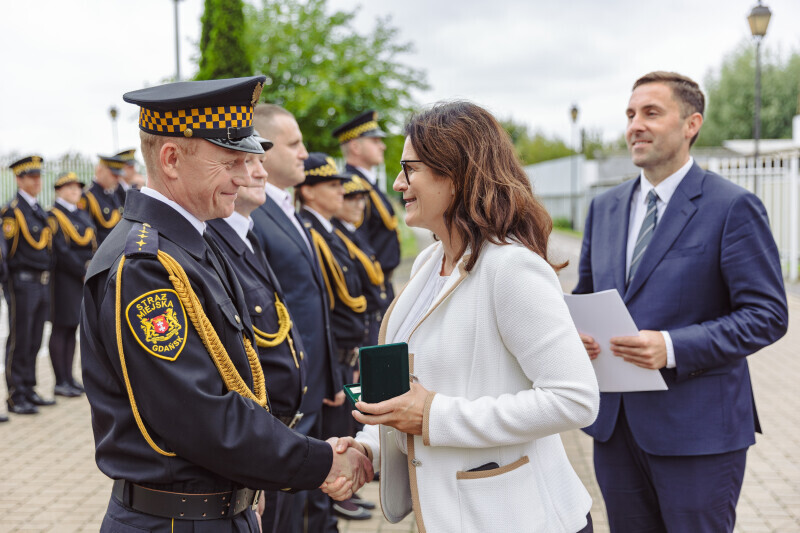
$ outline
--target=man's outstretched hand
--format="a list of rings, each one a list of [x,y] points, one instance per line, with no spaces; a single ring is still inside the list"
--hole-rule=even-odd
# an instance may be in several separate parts
[[[327,478],[320,488],[333,499],[341,501],[350,497],[366,483],[372,480],[374,475],[372,464],[366,455],[354,447],[350,446],[341,451],[337,451],[337,438],[333,437],[327,441],[333,449],[333,463]]]

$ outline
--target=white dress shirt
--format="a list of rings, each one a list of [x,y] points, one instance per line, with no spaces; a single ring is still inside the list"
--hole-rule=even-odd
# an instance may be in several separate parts
[[[149,187],[143,187],[140,192],[152,198],[160,201],[168,205],[174,209],[186,219],[201,235],[204,233],[206,226],[205,222],[201,221],[177,203],[169,199],[161,193]]]
[[[687,163],[676,172],[665,179],[655,187],[647,180],[643,170],[640,176],[639,185],[632,195],[626,256],[626,277],[629,270],[635,246],[639,232],[647,211],[647,194],[654,189],[657,195],[656,208],[656,229],[660,223],[662,216],[673,194],[694,163],[691,156]],[[665,341],[667,353],[667,359],[666,368],[675,368],[676,364],[673,344],[668,331],[661,331]]]
[[[286,191],[266,181],[265,188],[265,192],[281,209],[297,230],[306,244],[310,253],[314,253],[305,231],[298,220],[291,199],[291,195]]]
[[[331,222],[316,211],[308,206],[304,206],[303,208],[315,217],[322,225],[328,233],[333,233],[333,227]]]
[[[371,170],[361,167],[354,165],[356,169],[362,173],[367,179],[371,185],[375,186],[377,183],[377,174]]]
[[[66,209],[71,213],[76,211],[77,210],[77,206],[76,205],[69,202],[62,198],[56,198],[55,203],[58,204]]]
[[[241,214],[234,211],[232,215],[224,219],[232,228],[235,232],[243,241],[251,252],[254,252],[253,246],[247,237],[248,231],[252,229],[253,225],[252,217],[246,217]]]
[[[28,204],[33,208],[38,204],[37,199],[21,189],[18,189],[19,194],[23,197]]]

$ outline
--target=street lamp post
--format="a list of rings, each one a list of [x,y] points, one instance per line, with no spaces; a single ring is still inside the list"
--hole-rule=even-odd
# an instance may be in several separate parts
[[[176,81],[181,81],[180,64],[179,39],[179,25],[178,8],[178,4],[180,0],[174,0],[174,12],[175,34],[175,49],[176,71]]]
[[[760,166],[758,162],[759,156],[759,143],[761,135],[761,122],[760,118],[761,104],[761,78],[760,45],[763,38],[766,35],[771,16],[771,10],[759,0],[757,5],[753,7],[748,17],[748,20],[752,35],[756,43],[756,61],[753,134],[754,138],[754,162],[755,166],[754,183],[754,194],[759,195],[758,183],[759,179],[758,170]]]
[[[572,155],[571,165],[570,204],[570,218],[571,228],[576,231],[577,227],[577,159],[576,155]],[[574,150],[577,154],[578,150],[576,139],[576,130],[579,111],[577,104],[573,104],[570,110],[570,114],[572,122],[572,144]]]
[[[118,109],[114,106],[109,107],[109,114],[111,118],[112,122],[112,134],[114,150],[116,153],[119,149],[118,144],[117,123],[116,119],[118,114]]]

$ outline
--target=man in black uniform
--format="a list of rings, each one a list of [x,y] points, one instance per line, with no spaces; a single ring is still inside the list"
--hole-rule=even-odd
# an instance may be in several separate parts
[[[95,226],[98,245],[102,243],[121,218],[123,204],[116,192],[118,187],[118,177],[122,175],[125,162],[116,157],[98,155],[99,161],[95,170],[95,177],[92,184],[84,194],[79,204],[80,208],[87,211],[91,216]]]
[[[360,115],[333,131],[333,135],[339,142],[346,161],[345,173],[360,176],[368,187],[368,197],[362,222],[357,231],[362,234],[373,249],[384,272],[387,295],[386,301],[390,303],[394,297],[392,282],[392,273],[400,262],[401,256],[397,217],[390,202],[378,185],[376,176],[372,169],[383,163],[386,146],[381,139],[387,135],[379,128],[377,112],[370,110]],[[377,339],[380,321],[370,323],[370,339]],[[389,304],[380,311],[385,312]]]
[[[51,320],[52,328],[49,341],[49,350],[55,376],[55,395],[70,397],[80,396],[84,390],[73,378],[73,365],[76,342],[75,334],[79,323],[83,281],[90,261],[97,247],[94,225],[89,215],[77,207],[84,185],[73,171],[60,175],[55,183],[56,200],[49,212],[54,262],[51,296]]]
[[[336,372],[344,383],[352,383],[357,362],[358,348],[364,345],[367,337],[366,303],[358,270],[343,240],[335,233],[331,218],[342,208],[344,191],[342,184],[349,176],[340,175],[333,159],[324,153],[311,153],[304,163],[305,181],[297,186],[296,196],[301,204],[300,216],[310,233],[317,258],[320,263],[330,305],[331,328],[337,356]],[[352,405],[346,404],[338,406],[324,406],[323,411],[323,437],[342,436],[353,436]],[[334,513],[349,519],[370,519],[371,513],[349,500],[332,506]],[[335,517],[330,517],[325,531],[337,531]]]
[[[143,177],[137,173],[136,166],[135,153],[136,149],[132,148],[118,153],[113,157],[124,162],[122,172],[118,177],[118,186],[115,191],[115,193],[121,205],[124,207],[126,195],[128,190],[141,188],[140,181]]]
[[[256,501],[256,490],[305,489],[321,486],[335,497],[344,498],[372,476],[369,460],[361,455],[334,454],[330,444],[294,433],[271,414],[246,302],[232,268],[210,236],[204,236],[207,220],[231,216],[239,188],[250,183],[244,162],[246,153],[262,153],[261,145],[252,137],[252,106],[259,97],[265,76],[177,83],[127,93],[122,99],[141,106],[140,127],[149,187],[129,192],[124,217],[100,247],[87,272],[81,327],[81,343],[84,385],[91,405],[98,467],[116,482],[101,531],[259,531],[258,521],[250,506]]]
[[[211,220],[208,224],[210,232],[230,263],[242,288],[255,335],[259,357],[266,379],[267,391],[271,400],[272,413],[290,428],[294,428],[304,415],[300,410],[306,384],[307,366],[302,340],[296,328],[296,323],[286,305],[286,299],[259,242],[251,230],[253,223],[250,214],[266,200],[264,188],[267,174],[262,165],[262,160],[266,154],[247,154],[245,161],[252,182],[250,186],[240,188],[234,205],[236,210],[228,218]],[[288,511],[287,499],[281,491],[271,491],[264,494],[266,502],[262,520],[263,532],[277,531],[278,517]],[[271,141],[258,137],[265,151],[272,147]]]
[[[53,405],[55,400],[41,398],[34,389],[36,382],[35,362],[41,344],[44,326],[49,310],[49,282],[52,264],[51,234],[46,213],[35,199],[42,187],[41,172],[43,161],[40,156],[31,155],[9,165],[16,177],[18,191],[14,199],[0,211],[3,221],[3,230],[8,250],[7,262],[8,272],[5,295],[8,306],[9,322],[9,336],[6,343],[6,379],[8,387],[8,411],[19,414],[34,414],[38,412],[37,406]]]

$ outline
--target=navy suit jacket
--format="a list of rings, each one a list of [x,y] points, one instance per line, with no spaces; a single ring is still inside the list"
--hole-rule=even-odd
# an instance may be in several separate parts
[[[284,292],[287,306],[299,331],[309,359],[307,380],[308,390],[302,405],[302,411],[306,413],[319,411],[322,407],[322,398],[331,398],[344,387],[338,374],[334,372],[336,360],[331,334],[326,291],[317,260],[299,234],[294,226],[281,209],[270,197],[264,204],[250,214],[255,224],[253,229]],[[310,243],[312,238],[307,234]]]
[[[770,230],[767,213],[759,199],[744,189],[694,164],[677,188],[660,219],[631,284],[625,288],[626,254],[631,198],[638,185],[638,177],[593,199],[587,217],[575,293],[587,293],[617,289],[640,330],[668,330],[674,346],[676,368],[661,370],[669,391],[602,393],[599,417],[585,432],[605,443],[614,431],[621,402],[635,441],[646,452],[658,455],[700,455],[721,453],[745,448],[755,443],[754,431],[760,431],[746,357],[782,337],[787,329],[788,313],[778,251]]]

